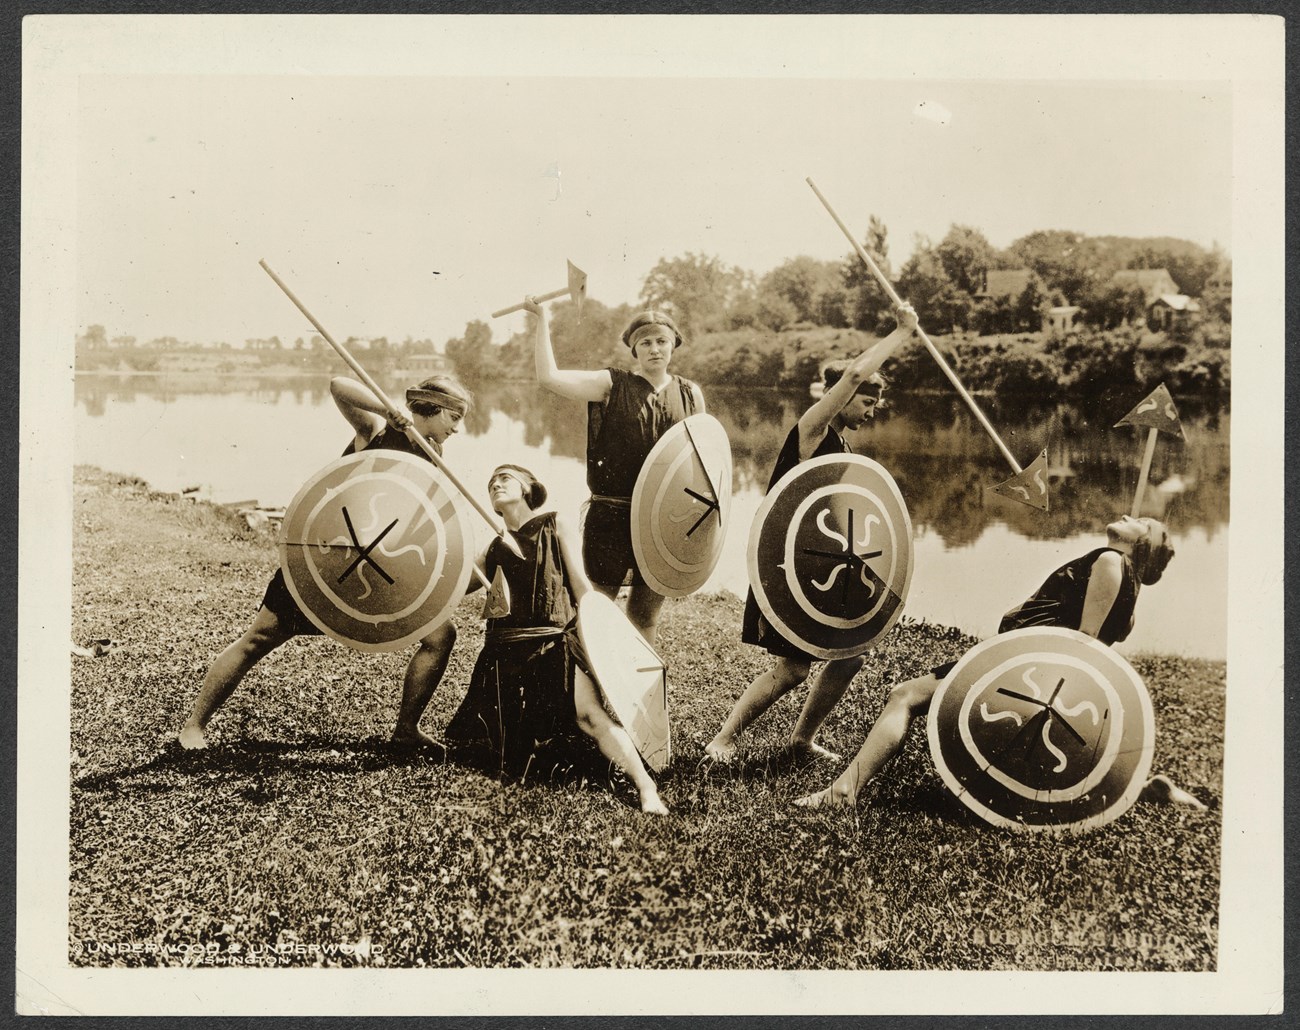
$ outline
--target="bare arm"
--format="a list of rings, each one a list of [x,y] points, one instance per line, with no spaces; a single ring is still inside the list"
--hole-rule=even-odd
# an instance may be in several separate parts
[[[364,448],[384,426],[388,413],[378,398],[365,385],[346,377],[334,377],[330,383],[330,393],[337,407],[354,430],[357,450]]]
[[[566,521],[557,516],[556,525],[557,536],[571,592],[576,604],[592,587],[585,571],[580,549],[577,545],[577,534]]]
[[[1093,564],[1086,591],[1079,631],[1097,638],[1121,589],[1123,578],[1123,557],[1115,551],[1107,551],[1100,555]]]
[[[545,311],[531,296],[525,299],[525,308],[535,316],[534,355],[536,376],[540,384],[558,394],[573,399],[590,402],[602,402],[608,399],[612,384],[612,380],[607,370],[562,370],[557,367],[551,342]]]
[[[895,311],[899,324],[889,336],[878,341],[855,358],[839,381],[829,388],[799,419],[799,452],[801,461],[808,458],[822,441],[833,419],[851,399],[861,383],[875,373],[898,346],[911,337],[917,326],[916,314],[910,305],[904,305]]]
[[[692,383],[691,386],[692,393],[694,397],[696,413],[703,413],[707,410],[703,393],[698,384]]]

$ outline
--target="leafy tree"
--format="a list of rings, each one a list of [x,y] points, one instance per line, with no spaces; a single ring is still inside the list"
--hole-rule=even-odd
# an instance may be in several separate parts
[[[850,326],[872,332],[880,331],[890,319],[890,301],[874,275],[855,251],[847,257],[841,265],[841,276],[847,295],[847,313]],[[871,256],[886,279],[892,278],[888,255],[887,226],[873,214],[869,219],[867,235],[863,242],[863,249]]]
[[[828,292],[841,290],[839,263],[822,261],[806,256],[799,256],[789,260],[766,274],[758,283],[757,292],[759,307],[770,311],[784,311],[787,307],[793,312],[785,324],[801,321],[818,322],[822,297]]]
[[[1059,290],[1072,301],[1090,292],[1098,277],[1095,246],[1089,244],[1083,234],[1057,230],[1046,230],[1032,233],[1014,242],[1008,250],[1021,266],[1031,269],[1049,289]]]
[[[491,328],[481,320],[475,320],[467,323],[463,336],[448,340],[445,347],[445,354],[454,365],[459,375],[468,379],[476,379],[492,371],[495,364],[494,357],[490,352],[491,342]]]
[[[95,324],[88,327],[82,339],[88,347],[95,348],[104,348],[108,342],[107,334],[104,326],[100,324]]]
[[[953,224],[936,249],[937,256],[948,278],[958,289],[972,295],[980,290],[985,272],[994,265],[995,251],[983,234],[975,228]]]
[[[644,281],[640,296],[645,305],[670,312],[684,335],[692,335],[725,328],[730,307],[743,291],[745,284],[743,271],[723,264],[717,257],[688,253],[684,257],[660,259]]]
[[[939,332],[947,333],[956,328],[965,328],[969,323],[974,304],[970,295],[951,280],[937,250],[925,237],[918,235],[913,253],[901,270],[897,285],[900,295],[915,307],[922,326],[928,326]]]

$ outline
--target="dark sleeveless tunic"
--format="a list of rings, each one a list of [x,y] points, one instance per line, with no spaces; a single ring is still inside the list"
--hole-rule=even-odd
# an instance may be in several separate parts
[[[1093,566],[1100,556],[1113,548],[1101,547],[1071,561],[1054,571],[1030,598],[1004,615],[999,625],[999,633],[1032,626],[1051,626],[1077,629],[1081,625],[1087,588]],[[1119,592],[1096,638],[1108,645],[1124,640],[1129,634],[1140,584],[1132,561],[1120,551],[1123,560],[1123,576]]]
[[[514,555],[498,537],[488,548],[484,569],[491,580],[500,568],[510,591],[510,613],[488,620],[484,646],[477,659],[464,700],[446,728],[445,737],[458,761],[507,777],[553,777],[575,771],[607,774],[609,767],[593,740],[577,727],[574,697],[574,668],[587,666],[574,628],[575,608],[565,572],[553,511],[533,517],[512,534],[523,555]]]
[[[1088,584],[1094,564],[1101,555],[1114,548],[1100,547],[1067,563],[1053,572],[1030,598],[1003,615],[997,631],[1003,633],[1026,627],[1058,627],[1078,630],[1081,626]],[[1132,624],[1140,583],[1131,559],[1120,551],[1122,557],[1123,573],[1120,589],[1097,635],[1097,639],[1108,645],[1127,639]],[[934,667],[931,671],[936,678],[944,679],[956,664],[955,660]]]
[[[782,636],[763,615],[751,587],[747,593],[742,624],[742,642],[762,647],[775,656],[811,662],[819,659],[802,650]],[[797,423],[788,434],[775,463],[767,489],[769,493],[784,475],[803,461],[799,455],[799,432]],[[851,449],[835,429],[828,425],[826,434],[809,458],[831,454],[852,453]]]
[[[323,635],[321,630],[302,612],[289,590],[281,568],[277,568],[264,593],[260,605],[275,613],[280,623],[294,635]],[[375,435],[362,450],[367,451],[381,449],[401,451],[428,460],[428,456],[401,431],[386,423],[381,432]],[[340,456],[357,453],[355,435]],[[431,445],[437,453],[441,454],[441,447],[430,440]]]
[[[637,569],[631,539],[630,501],[639,472],[648,454],[666,430],[697,411],[694,383],[677,375],[658,393],[642,376],[618,368],[608,368],[612,384],[607,400],[588,404],[587,484],[593,495],[582,525],[582,548],[584,564],[592,582],[606,586],[625,583],[630,572],[634,583],[644,582]]]

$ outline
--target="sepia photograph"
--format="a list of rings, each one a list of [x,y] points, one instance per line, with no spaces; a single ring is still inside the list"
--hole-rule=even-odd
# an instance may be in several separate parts
[[[23,19],[17,1012],[70,1015],[418,1015],[1279,1012],[1282,1004],[1283,21],[1251,15],[264,15],[81,15]]]

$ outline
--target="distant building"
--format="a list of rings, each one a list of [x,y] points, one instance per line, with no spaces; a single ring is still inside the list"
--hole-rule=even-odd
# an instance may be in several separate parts
[[[449,373],[453,371],[452,363],[442,354],[431,352],[409,355],[402,360],[402,369],[413,376],[425,377],[439,373]]]
[[[1064,334],[1074,327],[1077,318],[1081,311],[1080,306],[1070,305],[1061,305],[1047,308],[1045,330],[1055,335]]]
[[[1179,321],[1192,317],[1199,313],[1200,307],[1197,301],[1181,292],[1166,268],[1154,269],[1129,269],[1117,271],[1112,278],[1112,283],[1125,288],[1139,287],[1143,292],[1146,321],[1151,329],[1159,331],[1167,330]]]
[[[1149,307],[1157,298],[1167,295],[1180,295],[1179,287],[1165,268],[1158,269],[1126,269],[1115,272],[1111,280],[1113,284],[1126,288],[1139,287],[1143,290],[1145,306]]]
[[[974,295],[978,298],[994,300],[1005,297],[1013,301],[1021,295],[1033,277],[1031,269],[1010,269],[988,270],[984,273],[982,288]]]

